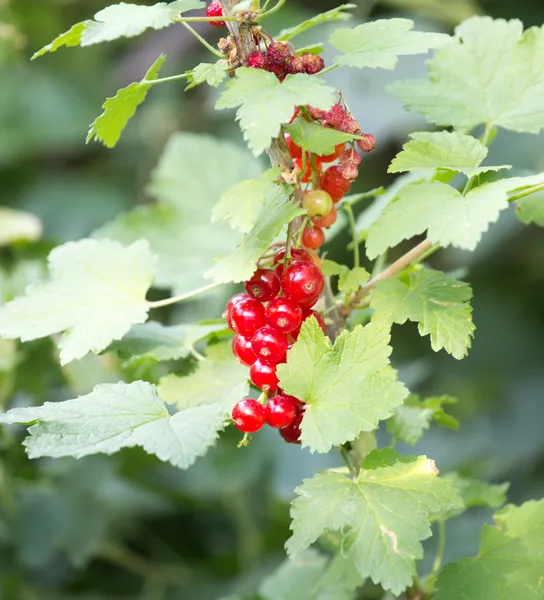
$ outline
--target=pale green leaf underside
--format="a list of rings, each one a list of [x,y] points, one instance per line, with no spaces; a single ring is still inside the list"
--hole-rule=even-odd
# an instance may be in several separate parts
[[[313,452],[328,452],[332,446],[353,440],[362,431],[373,431],[380,420],[388,418],[395,407],[402,403],[408,392],[396,378],[396,373],[388,366],[391,349],[389,345],[389,328],[371,323],[365,327],[358,326],[352,332],[344,331],[337,339],[333,348],[313,318],[305,320],[297,341],[287,355],[287,363],[279,365],[277,370],[281,389],[307,403],[301,427],[301,443]]]
[[[19,338],[25,342],[58,333],[64,332],[59,343],[61,364],[65,364],[90,352],[100,353],[114,340],[121,339],[133,324],[147,321],[148,304],[145,299],[146,293],[153,280],[155,267],[155,257],[151,254],[148,243],[142,240],[126,248],[114,241],[85,239],[77,242],[69,242],[53,250],[49,256],[50,280],[36,284],[28,288],[26,296],[18,298],[0,308],[0,335],[7,338]]]
[[[224,80],[227,76],[227,70],[229,66],[226,60],[221,59],[215,63],[201,63],[195,67],[190,72],[188,79],[189,84],[186,89],[190,89],[205,82],[212,87],[218,87]]]
[[[495,516],[497,527],[485,525],[482,532],[478,557],[464,559],[448,564],[440,574],[436,584],[437,589],[436,600],[492,600],[512,598],[518,600],[541,600],[544,593],[544,555],[542,551],[542,539],[544,539],[544,500],[527,502],[519,507],[509,505]]]
[[[520,221],[526,224],[533,223],[542,227],[544,227],[544,193],[540,192],[517,201],[516,208],[517,215]]]
[[[255,270],[257,261],[265,252],[275,238],[279,235],[283,228],[296,217],[306,213],[305,211],[291,200],[289,187],[285,186],[276,186],[266,197],[256,223],[250,232],[246,234],[239,245],[232,253],[218,258],[214,266],[205,273],[205,277],[214,279],[218,283],[242,282],[248,279]]]
[[[185,409],[207,404],[220,404],[230,409],[238,401],[247,395],[249,390],[247,368],[238,362],[233,355],[230,343],[220,343],[208,347],[205,360],[199,362],[197,371],[188,376],[182,377],[170,374],[160,379],[158,390],[159,396],[169,403],[175,404],[180,408]]]
[[[382,19],[360,25],[352,29],[338,29],[331,35],[330,42],[335,48],[344,53],[336,58],[336,64],[362,68],[381,68],[393,70],[397,64],[399,56],[426,53],[431,49],[447,44],[451,39],[448,35],[413,31],[414,22],[408,19],[394,18],[392,19]]]
[[[388,172],[393,173],[435,170],[440,169],[459,172],[471,177],[489,171],[497,171],[503,169],[512,168],[508,165],[496,166],[480,166],[488,154],[487,148],[478,140],[474,137],[456,132],[441,131],[443,132],[424,132],[411,134],[412,141],[404,145],[402,150],[391,163]]]
[[[243,181],[230,188],[226,189],[212,211],[212,218],[214,222],[220,220],[227,220],[233,228],[237,229],[244,233],[249,233],[257,222],[267,195],[273,192],[276,186],[275,181],[281,174],[281,169],[275,168],[267,171],[257,179]]]
[[[160,70],[166,59],[165,55],[161,55],[149,69],[143,79],[139,82],[135,82],[126,87],[119,90],[115,96],[107,99],[103,105],[104,112],[91,124],[86,141],[88,143],[93,140],[101,142],[107,147],[112,148],[116,145],[129,120],[133,117],[138,107],[145,99],[150,88],[150,82],[157,79]]]
[[[430,122],[444,126],[452,125],[467,132],[483,122],[489,127],[496,126],[519,132],[538,133],[544,126],[544,28],[534,27],[523,32],[523,24],[518,20],[494,20],[489,17],[472,17],[456,28],[456,42],[437,50],[436,56],[427,63],[430,80],[410,80],[393,84],[391,91],[408,109],[424,114]]]
[[[472,319],[472,309],[469,303],[472,293],[469,285],[449,277],[438,271],[427,269],[411,272],[407,282],[392,278],[377,282],[372,294],[371,306],[375,311],[374,319],[391,323],[403,324],[408,320],[418,322],[420,336],[430,335],[432,350],[437,351],[443,348],[457,359],[461,359],[467,354],[475,328]]]
[[[168,4],[163,2],[150,6],[145,6],[123,3],[109,6],[95,14],[94,20],[89,20],[76,24],[68,31],[59,36],[49,44],[34,54],[33,59],[37,58],[49,52],[53,52],[64,46],[71,47],[79,45],[83,47],[124,37],[134,37],[140,35],[147,29],[162,29],[173,24],[175,19],[183,12],[204,7],[204,3],[199,0],[177,0]]]
[[[332,154],[336,145],[356,139],[361,139],[360,136],[350,134],[335,130],[316,123],[311,123],[302,118],[297,118],[290,124],[282,127],[287,131],[294,142],[309,152],[322,156]]]
[[[0,423],[35,423],[29,429],[29,435],[24,442],[29,458],[70,456],[78,458],[97,453],[111,454],[127,447],[140,446],[147,452],[180,468],[187,468],[214,443],[226,420],[227,412],[222,405],[204,405],[178,412],[171,416],[166,406],[157,394],[153,385],[142,381],[132,383],[104,384],[96,386],[91,393],[76,399],[52,403],[47,401],[42,407],[14,409],[0,416]]]
[[[296,557],[326,530],[339,531],[342,538],[342,554],[352,561],[362,577],[370,577],[377,584],[397,595],[409,586],[415,573],[415,561],[423,556],[421,541],[431,536],[430,521],[433,516],[460,506],[461,501],[450,482],[437,478],[437,471],[432,461],[423,456],[416,458],[403,458],[398,455],[389,455],[390,451],[373,451],[367,458],[357,478],[353,479],[342,471],[320,472],[295,490],[298,497],[293,501],[291,510],[293,534],[286,545],[289,556]]]
[[[501,211],[507,208],[509,193],[544,183],[544,174],[534,176],[509,178],[483,185],[472,190],[465,196],[452,187],[437,181],[412,184],[402,188],[395,199],[385,209],[369,230],[366,242],[367,256],[372,259],[404,240],[427,231],[429,241],[445,246],[452,245],[461,249],[474,250],[489,225],[497,220]]]
[[[40,239],[42,234],[42,223],[36,216],[30,213],[8,207],[0,207],[0,247],[8,245],[15,242],[24,241],[34,242]]]
[[[299,24],[299,25],[281,30],[276,39],[282,41],[287,41],[318,25],[330,23],[334,21],[345,21],[351,19],[353,15],[344,11],[356,8],[356,4],[344,4],[335,8],[315,16]]]
[[[308,104],[323,110],[329,110],[335,101],[335,91],[320,79],[304,74],[288,75],[281,84],[275,74],[259,69],[243,67],[236,70],[237,77],[228,82],[216,104],[216,109],[238,108],[236,115],[249,147],[256,156],[260,155],[280,133],[281,124],[289,121],[296,106]]]

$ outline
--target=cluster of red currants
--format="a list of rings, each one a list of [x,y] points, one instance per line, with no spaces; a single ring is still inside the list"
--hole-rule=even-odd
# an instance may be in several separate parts
[[[260,50],[253,53],[249,56],[248,62],[248,66],[253,68],[262,69],[274,73],[282,82],[288,74],[304,73],[312,75],[321,71],[324,67],[324,61],[319,55],[307,52],[299,56],[294,53],[287,42],[275,41],[267,45],[265,52]]]
[[[278,429],[285,440],[292,443],[298,443],[300,436],[300,425],[305,404],[296,398],[286,395],[278,388],[279,382],[276,372],[277,365],[286,361],[287,352],[298,336],[303,321],[311,316],[315,317],[320,326],[325,330],[325,322],[321,314],[312,309],[324,288],[324,277],[309,252],[303,249],[293,249],[286,260],[286,250],[282,249],[274,256],[272,268],[259,268],[245,284],[246,293],[233,296],[227,304],[225,314],[229,327],[236,333],[232,345],[234,354],[242,364],[250,367],[250,378],[252,383],[266,393],[266,405],[249,397],[237,403],[232,412],[233,421],[237,428],[246,433],[252,433],[260,429],[265,423]]]

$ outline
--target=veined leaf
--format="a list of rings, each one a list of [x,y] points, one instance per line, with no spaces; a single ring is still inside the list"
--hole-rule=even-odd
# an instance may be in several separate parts
[[[93,140],[99,141],[109,148],[113,148],[117,143],[128,122],[134,115],[138,106],[144,101],[150,88],[150,82],[157,79],[160,70],[166,59],[165,55],[161,55],[149,69],[143,79],[139,82],[135,82],[126,87],[119,90],[115,96],[106,100],[102,107],[104,111],[91,125],[86,141],[88,143]]]
[[[452,511],[447,514],[445,518],[449,519],[459,515],[468,508],[475,507],[479,507],[498,508],[504,505],[506,501],[506,494],[510,485],[509,483],[495,484],[491,484],[477,479],[464,477],[456,473],[450,473],[444,477],[454,485],[463,500],[464,508]]]
[[[311,123],[302,118],[296,118],[292,124],[284,125],[283,129],[289,133],[294,143],[300,146],[310,152],[320,155],[327,155],[333,153],[336,145],[356,139],[361,139],[360,136],[349,134],[332,129],[316,123]]]
[[[395,173],[410,171],[433,171],[437,169],[441,169],[460,172],[470,177],[489,171],[495,171],[511,168],[511,165],[493,166],[480,166],[488,154],[488,149],[478,140],[474,137],[456,132],[441,131],[443,132],[424,132],[411,134],[412,141],[404,145],[403,149],[391,163],[388,172]]]
[[[281,84],[275,74],[259,69],[243,67],[236,70],[237,77],[229,81],[216,104],[218,110],[239,107],[235,116],[239,122],[249,147],[257,157],[269,146],[272,139],[279,135],[282,123],[287,123],[297,105],[309,104],[323,110],[329,110],[335,101],[334,89],[324,84],[322,80],[306,74],[288,75]]]
[[[156,260],[145,241],[141,240],[126,248],[114,241],[85,239],[77,242],[70,242],[56,248],[49,255],[50,280],[29,287],[26,296],[18,298],[0,308],[0,335],[7,338],[19,338],[23,341],[29,341],[64,331],[59,343],[61,364],[65,364],[90,352],[100,353],[113,341],[123,337],[131,325],[147,321],[148,304],[145,299],[146,293],[153,280]]]
[[[387,418],[392,414],[394,407],[400,405],[408,393],[406,389],[396,378],[396,373],[388,366],[391,349],[388,344],[390,337],[388,327],[372,323],[364,327],[358,326],[351,332],[343,331],[332,347],[329,339],[325,337],[314,318],[310,317],[303,324],[298,338],[287,356],[287,363],[278,365],[277,371],[281,389],[307,403],[301,426],[301,443],[313,452],[327,452],[332,446],[353,440],[361,431],[373,431],[377,426],[379,421]]]
[[[291,510],[293,534],[286,545],[289,555],[295,558],[326,530],[338,531],[342,539],[342,554],[353,562],[362,578],[370,577],[376,583],[398,595],[410,584],[415,573],[415,561],[423,556],[421,541],[431,536],[430,521],[436,515],[461,506],[461,500],[450,483],[437,477],[438,472],[433,462],[425,457],[402,457],[389,449],[370,452],[357,478],[352,478],[344,470],[321,472],[294,490],[298,497],[293,501]]]
[[[397,64],[399,56],[426,53],[431,49],[447,44],[452,38],[444,34],[411,31],[415,23],[408,19],[394,18],[392,19],[384,19],[362,24],[352,29],[339,29],[334,32],[330,39],[331,44],[343,54],[336,58],[336,64],[361,68],[381,68],[393,70]]]
[[[544,227],[544,193],[539,192],[516,201],[516,212],[520,221],[526,224],[533,223],[542,227]]]
[[[221,59],[215,63],[201,63],[194,68],[190,73],[188,79],[189,84],[186,88],[186,90],[190,89],[205,82],[212,87],[218,87],[224,80],[227,76],[227,71],[229,66],[226,60]]]
[[[424,114],[429,122],[444,126],[452,125],[467,132],[483,122],[489,128],[496,126],[519,132],[538,133],[544,126],[544,112],[541,105],[544,92],[544,27],[534,27],[523,32],[523,24],[518,20],[494,20],[489,17],[472,17],[456,28],[456,42],[437,50],[436,56],[427,63],[429,80],[410,80],[396,83],[390,88],[393,94],[403,102],[406,108]]]
[[[200,0],[177,0],[168,4],[163,2],[158,3],[152,6],[145,6],[123,3],[111,5],[96,13],[94,20],[89,20],[79,23],[34,54],[33,59],[37,58],[49,52],[53,52],[63,46],[87,46],[124,37],[132,37],[140,35],[148,28],[161,29],[172,25],[180,14],[190,10],[204,8],[204,3]]]
[[[461,359],[467,354],[475,328],[472,319],[472,310],[469,301],[472,296],[472,291],[469,285],[449,277],[438,271],[425,269],[409,273],[408,283],[396,278],[391,278],[377,282],[371,298],[371,307],[376,311],[374,316],[375,320],[384,320],[388,323],[404,324],[407,320],[418,322],[420,336],[430,335],[432,350],[437,351],[443,348],[457,359]]]
[[[334,21],[345,21],[351,19],[352,15],[345,11],[356,8],[356,4],[344,4],[335,8],[315,16],[299,24],[299,25],[281,30],[276,39],[282,41],[287,41],[318,25],[330,23]]]

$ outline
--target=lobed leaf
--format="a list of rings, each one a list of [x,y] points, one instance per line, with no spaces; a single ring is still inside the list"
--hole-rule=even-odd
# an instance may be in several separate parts
[[[294,143],[300,146],[310,152],[321,156],[333,153],[336,145],[356,139],[361,139],[359,135],[354,135],[335,130],[316,123],[312,123],[303,118],[296,118],[292,124],[284,125],[283,128],[291,137]]]
[[[139,105],[144,102],[150,87],[150,82],[156,80],[159,72],[166,59],[165,55],[161,55],[149,69],[143,79],[139,82],[135,82],[126,87],[119,90],[115,96],[106,100],[102,107],[105,111],[91,124],[86,142],[94,140],[101,142],[107,147],[112,148],[116,145],[129,120],[133,117]]]
[[[447,44],[451,39],[449,35],[412,31],[414,24],[412,20],[399,18],[377,20],[362,24],[352,29],[338,29],[331,36],[330,43],[343,54],[336,58],[335,64],[363,68],[381,68],[393,70],[397,64],[399,56],[426,53],[431,49]]]
[[[218,110],[239,107],[235,116],[239,122],[249,147],[256,156],[260,155],[280,133],[281,124],[289,121],[297,105],[309,104],[324,111],[330,109],[335,100],[335,91],[320,79],[306,74],[290,74],[281,83],[274,74],[260,69],[241,67],[236,70],[237,77],[229,81],[216,104]]]
[[[229,67],[227,60],[220,59],[215,63],[201,63],[189,72],[188,79],[189,84],[186,88],[186,90],[190,89],[205,82],[212,87],[218,87],[224,80],[227,76],[227,72]]]
[[[540,193],[535,193],[535,194],[521,199],[516,202],[516,212],[519,220],[523,223],[528,224],[533,223],[542,227],[544,227],[544,194]]]
[[[58,333],[64,332],[59,342],[61,364],[65,364],[90,352],[98,353],[105,349],[113,340],[121,339],[133,324],[147,321],[148,306],[145,297],[154,277],[155,259],[145,241],[141,240],[126,248],[114,241],[85,239],[77,242],[70,242],[56,248],[49,255],[50,280],[30,286],[27,290],[26,296],[18,298],[0,308],[0,335],[10,339],[19,338],[25,342]]]
[[[544,95],[544,28],[533,27],[523,32],[523,24],[518,20],[506,20],[475,16],[457,26],[455,40],[452,44],[438,49],[435,57],[427,63],[429,80],[410,80],[396,83],[390,88],[393,94],[402,101],[407,109],[424,114],[428,121],[443,126],[451,125],[466,132],[483,123],[490,129],[495,125],[518,132],[537,133],[544,127],[544,113],[542,106]]]
[[[389,329],[385,326],[372,323],[364,327],[358,326],[351,332],[345,330],[337,339],[333,347],[320,329],[315,319],[311,317],[304,322],[297,340],[287,355],[287,363],[278,365],[277,371],[281,389],[307,403],[301,426],[301,440],[303,447],[308,446],[312,452],[328,452],[332,446],[353,440],[362,431],[373,431],[380,420],[388,418],[396,406],[400,405],[408,393],[406,389],[396,378],[396,373],[388,365],[391,352]]]
[[[423,556],[421,541],[431,536],[430,522],[434,516],[462,505],[461,500],[450,482],[437,477],[438,472],[433,462],[425,457],[403,457],[388,449],[372,451],[366,459],[357,478],[351,478],[344,470],[321,472],[294,490],[298,497],[292,502],[292,536],[286,543],[287,553],[294,559],[325,531],[338,531],[342,540],[342,554],[353,563],[362,578],[370,577],[374,583],[398,595],[411,584],[416,571],[415,561]]]
[[[476,507],[498,508],[504,505],[506,501],[506,494],[510,486],[510,483],[492,484],[473,478],[464,477],[456,473],[452,473],[445,476],[455,487],[463,500],[464,508],[452,511],[447,514],[445,518],[452,518],[464,512],[467,508]]]
[[[228,413],[223,405],[205,405],[187,409],[170,415],[166,406],[157,394],[154,386],[146,382],[138,381],[128,384],[122,383],[97,385],[90,394],[62,402],[46,402],[42,407],[13,409],[4,414],[0,414],[0,422],[32,424],[24,444],[29,458],[70,456],[78,458],[97,453],[113,454],[123,448],[140,446],[147,452],[180,468],[187,468],[215,442],[219,431],[223,429]]]
[[[420,335],[430,335],[432,350],[437,351],[443,348],[457,359],[461,359],[467,354],[475,328],[472,319],[472,309],[469,303],[472,293],[471,287],[467,284],[446,276],[441,272],[427,269],[410,272],[408,282],[393,278],[377,282],[371,297],[371,307],[376,311],[374,316],[375,320],[383,320],[387,323],[403,324],[408,320],[418,322]]]

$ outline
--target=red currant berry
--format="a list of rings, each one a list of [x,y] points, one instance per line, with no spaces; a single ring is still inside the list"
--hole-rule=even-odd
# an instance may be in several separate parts
[[[225,317],[229,315],[233,306],[239,301],[244,299],[249,298],[249,295],[244,293],[239,293],[230,298],[226,305],[224,314],[222,315]]]
[[[281,282],[280,278],[273,269],[257,269],[253,275],[245,284],[245,289],[250,296],[262,302],[268,302],[277,296],[281,288]]]
[[[234,305],[230,312],[230,321],[232,329],[237,333],[248,337],[253,335],[259,329],[265,325],[264,308],[262,304],[253,298],[247,298],[241,300]]]
[[[316,320],[319,326],[322,330],[324,332],[325,332],[325,328],[326,326],[324,318],[320,313],[314,310],[309,310],[311,311],[305,311],[303,315],[303,321],[304,321],[310,317],[313,316]]]
[[[332,154],[323,156],[320,157],[322,161],[326,163],[331,162],[332,162],[336,159],[344,152],[345,148],[345,143],[343,143],[335,146],[335,150]]]
[[[289,151],[293,159],[301,159],[302,157],[302,148],[293,142],[290,135],[287,133],[285,133],[285,137]]]
[[[234,407],[232,411],[232,418],[236,427],[243,432],[248,433],[252,433],[261,429],[265,422],[265,409],[261,403],[256,400],[250,398],[246,398],[238,402]]]
[[[233,338],[232,347],[234,354],[242,364],[249,366],[253,364],[258,358],[253,349],[251,343],[251,339],[247,337],[238,334]]]
[[[251,53],[248,59],[248,67],[250,67],[267,70],[269,63],[268,54],[263,51],[258,51]]]
[[[251,343],[253,350],[260,360],[273,364],[277,364],[284,359],[287,351],[288,342],[285,334],[268,325],[266,325],[255,333],[252,338]]]
[[[312,222],[315,226],[323,228],[328,228],[332,226],[336,222],[337,218],[337,211],[334,205],[331,211],[328,215],[318,218],[316,217],[312,218]]]
[[[269,400],[265,408],[265,416],[267,424],[272,427],[277,428],[288,426],[294,421],[297,415],[297,406],[289,396],[278,395]]]
[[[300,444],[301,428],[300,428],[304,413],[301,411],[297,413],[295,418],[291,424],[286,426],[279,429],[280,434],[285,441],[289,443],[296,444]]]
[[[360,149],[365,152],[372,152],[376,145],[376,141],[375,137],[371,134],[367,133],[362,134],[363,139],[357,141],[357,144]]]
[[[306,210],[309,217],[322,217],[328,215],[331,211],[333,207],[333,202],[330,194],[322,190],[317,189],[305,193],[302,200],[302,207]]]
[[[302,321],[302,309],[295,303],[284,297],[280,297],[271,301],[265,309],[265,317],[269,325],[282,332],[287,333],[296,329]]]
[[[342,167],[335,165],[326,169],[321,178],[321,189],[326,190],[331,196],[334,202],[336,198],[336,203],[350,189],[351,182],[344,177],[342,173]]]
[[[266,390],[276,390],[279,383],[276,373],[276,366],[265,362],[259,359],[250,367],[250,378],[253,384],[257,387]]]
[[[305,262],[293,262],[285,271],[283,275],[282,282],[284,292],[287,297],[300,306],[310,308],[316,302],[324,287],[324,279],[322,273],[313,263]]]
[[[303,249],[291,249],[290,255],[293,261],[312,261],[311,254],[307,251]],[[286,251],[284,247],[275,255],[273,262],[276,265],[284,262]]]
[[[206,17],[218,17],[223,16],[223,11],[221,6],[218,0],[213,0],[206,9]],[[209,21],[209,25],[216,27],[225,27],[226,25],[225,21]]]
[[[316,249],[322,246],[325,242],[325,235],[323,229],[316,227],[308,227],[304,229],[302,236],[302,243],[305,247],[309,248]]]

